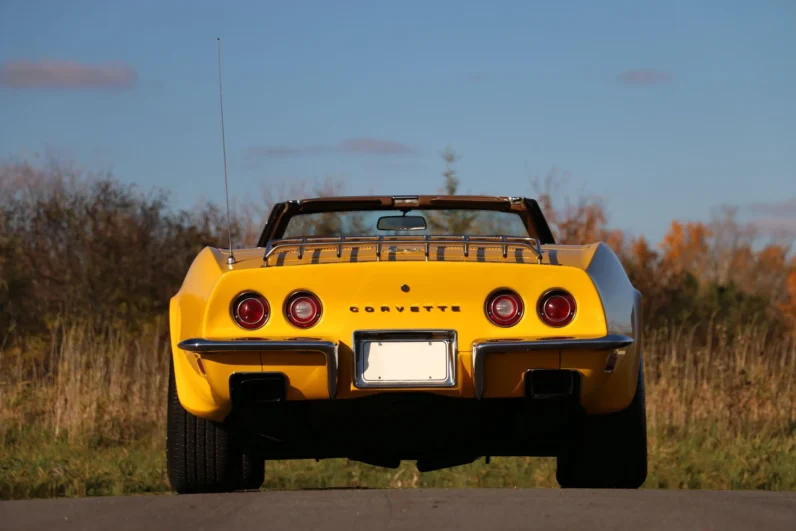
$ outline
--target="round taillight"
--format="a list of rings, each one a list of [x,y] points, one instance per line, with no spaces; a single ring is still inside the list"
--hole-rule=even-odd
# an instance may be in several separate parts
[[[289,322],[295,326],[301,328],[308,328],[315,325],[320,319],[322,312],[322,308],[321,303],[317,296],[309,292],[303,291],[295,293],[288,298],[285,305],[285,314]]]
[[[232,309],[232,314],[236,323],[243,328],[251,330],[259,328],[264,325],[268,319],[270,312],[270,307],[266,299],[261,294],[250,292],[239,295],[233,302]]]
[[[538,310],[541,318],[547,325],[554,327],[561,327],[570,323],[574,317],[576,309],[576,305],[574,297],[569,293],[563,290],[555,290],[545,294],[540,298]]]
[[[486,305],[486,315],[492,323],[498,326],[506,327],[513,326],[519,322],[522,317],[524,308],[522,299],[516,292],[506,289],[502,289],[493,293],[488,297]]]

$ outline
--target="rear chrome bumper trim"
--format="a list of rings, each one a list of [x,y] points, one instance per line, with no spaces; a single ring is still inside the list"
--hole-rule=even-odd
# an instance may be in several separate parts
[[[202,338],[192,338],[181,341],[177,346],[183,350],[196,353],[215,353],[226,352],[259,351],[275,352],[294,351],[298,353],[322,353],[326,358],[328,377],[328,390],[330,399],[334,399],[336,395],[338,364],[338,344],[331,341],[297,339],[267,340],[262,339],[254,340],[243,339],[235,340],[210,340]]]
[[[531,352],[549,350],[595,350],[600,351],[621,349],[631,346],[634,341],[632,337],[616,334],[612,334],[601,337],[589,339],[578,339],[574,338],[562,339],[519,340],[503,339],[474,342],[472,351],[473,359],[473,373],[476,398],[481,399],[484,393],[484,360],[487,355],[501,353]]]

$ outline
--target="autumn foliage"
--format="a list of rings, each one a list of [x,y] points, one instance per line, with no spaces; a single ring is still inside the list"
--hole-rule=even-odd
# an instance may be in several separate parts
[[[646,322],[652,327],[678,323],[695,324],[720,322],[730,326],[756,322],[776,335],[793,331],[796,324],[796,257],[791,256],[790,241],[766,241],[752,225],[739,223],[735,209],[724,208],[708,222],[673,220],[661,243],[651,243],[644,236],[628,237],[623,231],[609,228],[607,212],[599,198],[584,196],[573,202],[566,201],[563,206],[556,205],[553,180],[549,177],[542,186],[537,185],[537,196],[552,227],[558,243],[575,244],[603,241],[612,247],[621,259],[633,283],[643,293]]]

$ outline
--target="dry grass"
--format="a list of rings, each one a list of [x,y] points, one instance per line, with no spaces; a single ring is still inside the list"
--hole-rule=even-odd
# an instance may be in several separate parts
[[[750,428],[764,432],[793,426],[796,409],[796,341],[792,338],[773,340],[767,337],[765,329],[751,325],[742,330],[728,330],[721,325],[713,326],[707,342],[710,346],[697,346],[693,338],[699,327],[661,329],[648,334],[645,343],[645,374],[648,384],[648,416],[651,426],[664,427],[675,426],[686,430],[697,429],[702,430],[707,425],[718,425],[723,433],[740,435]]]
[[[169,346],[161,340],[134,338],[115,330],[93,335],[89,327],[55,325],[48,344],[32,345],[28,350],[8,349],[0,351],[0,498],[113,494],[167,491],[164,456],[165,399]],[[711,327],[709,347],[697,345],[694,339],[697,329],[673,328],[649,332],[645,346],[650,444],[650,487],[796,489],[796,388],[796,343],[791,339],[770,340],[763,329],[751,325],[744,330],[726,330],[719,325]],[[344,460],[276,462],[269,464],[266,487],[287,488],[345,486],[397,487],[436,486],[554,486],[554,459],[502,458],[487,466],[482,460],[472,465],[421,475],[408,462],[397,470],[383,470]],[[142,337],[160,338],[157,326]]]
[[[44,430],[51,439],[66,441],[75,446],[87,446],[126,443],[148,433],[154,433],[165,425],[165,410],[162,406],[168,375],[169,350],[166,343],[157,339],[159,335],[155,329],[150,341],[132,339],[124,332],[109,330],[103,334],[93,334],[88,326],[55,326],[45,355],[15,350],[0,352],[0,372],[2,376],[0,387],[0,446],[7,447],[8,440],[32,429]]]

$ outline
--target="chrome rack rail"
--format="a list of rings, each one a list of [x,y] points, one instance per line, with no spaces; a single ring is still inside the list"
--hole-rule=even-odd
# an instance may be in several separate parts
[[[541,264],[543,259],[543,250],[538,239],[533,238],[498,236],[487,237],[459,236],[441,237],[425,235],[422,240],[411,237],[404,239],[399,236],[387,239],[383,236],[363,237],[325,237],[313,238],[311,242],[305,237],[300,238],[268,241],[263,258],[265,266],[268,266],[268,259],[280,249],[289,248],[296,248],[298,260],[302,260],[306,249],[328,248],[335,245],[337,258],[341,258],[344,245],[360,245],[375,244],[377,261],[381,261],[382,244],[406,245],[420,244],[424,246],[425,258],[428,262],[431,245],[440,244],[448,245],[459,244],[463,245],[465,257],[469,257],[470,246],[483,247],[498,244],[502,249],[503,259],[508,257],[508,247],[512,245],[527,248],[537,256],[537,263]]]

